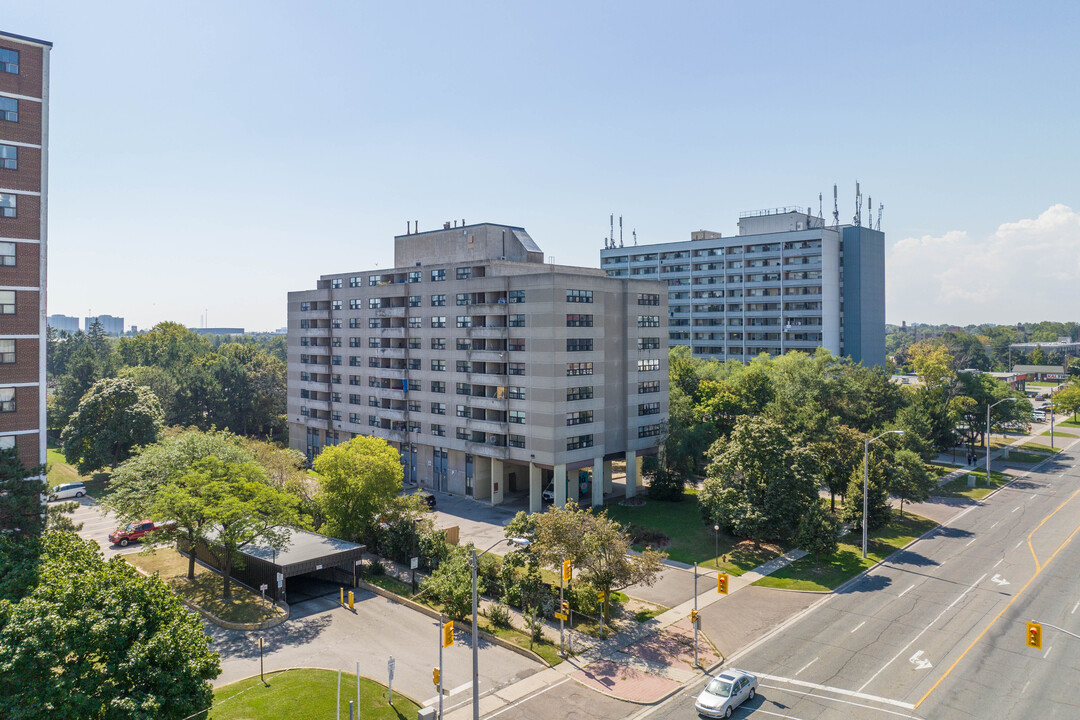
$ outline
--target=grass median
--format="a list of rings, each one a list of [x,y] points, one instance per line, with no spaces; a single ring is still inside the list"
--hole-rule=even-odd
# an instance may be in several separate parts
[[[936,526],[937,522],[907,512],[902,519],[896,515],[886,528],[871,532],[868,542],[868,558],[861,557],[861,532],[851,532],[844,536],[836,553],[819,559],[809,555],[753,583],[756,586],[805,591],[829,591],[839,586]]]
[[[265,675],[265,685],[258,676],[216,688],[214,692],[214,708],[197,718],[209,720],[323,720],[334,717],[337,710],[338,675],[337,671],[314,669],[296,669]],[[420,706],[408,698],[395,691],[392,705],[388,703],[388,694],[386,686],[361,676],[360,681],[360,704],[358,716],[368,720],[396,720],[416,717]],[[343,713],[347,713],[350,700],[355,703],[357,692],[356,674],[341,673],[341,700]]]

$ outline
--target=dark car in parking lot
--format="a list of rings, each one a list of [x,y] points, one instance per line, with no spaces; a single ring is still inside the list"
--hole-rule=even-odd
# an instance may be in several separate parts
[[[437,504],[436,496],[432,493],[426,490],[422,490],[417,493],[429,509],[435,509]]]

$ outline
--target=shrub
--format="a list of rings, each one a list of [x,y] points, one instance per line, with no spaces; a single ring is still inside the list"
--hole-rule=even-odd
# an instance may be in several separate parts
[[[385,575],[386,569],[380,560],[374,560],[367,563],[367,568],[369,576],[380,576]]]
[[[669,542],[669,537],[665,534],[657,530],[634,524],[630,524],[626,529],[632,544],[637,545],[644,545],[656,547],[662,546]]]
[[[494,627],[501,628],[508,628],[512,626],[511,623],[509,610],[504,605],[496,603],[489,606],[485,612],[486,616]]]

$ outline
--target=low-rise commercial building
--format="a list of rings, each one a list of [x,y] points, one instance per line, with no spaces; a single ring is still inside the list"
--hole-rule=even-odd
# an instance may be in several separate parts
[[[523,228],[487,223],[450,228],[449,222],[442,230],[396,236],[394,268],[324,275],[313,290],[288,293],[288,417],[291,446],[313,458],[325,447],[361,434],[382,437],[401,451],[407,482],[500,504],[508,494],[528,494],[530,511],[541,510],[541,491],[552,483],[557,504],[589,488],[584,503],[600,503],[611,488],[611,462],[626,459],[628,496],[634,494],[640,480],[641,456],[656,452],[668,418],[667,297],[657,281],[609,278],[601,270],[545,264],[543,253]],[[589,479],[583,486],[577,482],[583,471]]]

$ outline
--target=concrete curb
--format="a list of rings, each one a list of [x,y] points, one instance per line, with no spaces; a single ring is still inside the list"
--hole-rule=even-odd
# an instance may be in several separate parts
[[[434,619],[441,619],[443,615],[430,608],[360,579],[358,583],[360,588],[368,591],[414,610]],[[552,667],[549,663],[536,653],[478,628],[478,635],[491,643],[502,647],[541,664],[546,668]],[[458,621],[454,621],[454,628],[471,633],[471,625]]]

